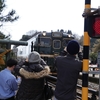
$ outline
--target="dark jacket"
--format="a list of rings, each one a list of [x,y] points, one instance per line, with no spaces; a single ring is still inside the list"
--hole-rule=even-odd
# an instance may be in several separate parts
[[[20,85],[16,96],[16,100],[44,100],[44,91],[43,93],[44,89],[44,77],[49,74],[50,70],[48,66],[43,67],[43,66],[38,63],[27,63],[26,65],[22,66],[22,67],[18,72],[18,69],[16,69],[17,74],[19,71],[19,75],[20,75],[22,80]]]
[[[64,50],[60,52],[60,56],[67,56],[68,53]]]
[[[57,68],[57,82],[55,92],[55,97],[59,100],[74,100],[76,95],[76,88],[78,77],[80,71],[82,71],[82,62],[78,61],[75,56],[67,55],[69,56],[62,56],[57,58],[55,64]]]
[[[83,54],[84,53],[80,52],[78,54],[77,53],[78,59],[82,61],[83,59]],[[67,56],[68,54],[64,49],[62,52],[61,50],[60,56]]]

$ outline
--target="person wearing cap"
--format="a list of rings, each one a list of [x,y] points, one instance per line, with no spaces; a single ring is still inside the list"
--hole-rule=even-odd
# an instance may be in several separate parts
[[[75,100],[76,98],[76,92],[77,82],[79,74],[80,71],[81,73],[82,69],[82,62],[76,59],[76,55],[77,55],[80,49],[80,47],[77,41],[73,40],[72,40],[68,42],[67,49],[68,55],[66,56],[60,56],[56,58],[55,64],[57,68],[57,81],[55,90],[54,95],[55,93],[56,100]]]
[[[77,55],[77,59],[82,61],[83,59],[83,53],[81,49],[81,47]],[[63,49],[64,50],[60,52],[60,56],[67,56],[68,52],[67,54],[67,46]]]
[[[21,68],[19,69],[15,69],[15,72],[19,74],[17,75],[20,75],[22,80],[17,93],[16,96],[16,100],[44,100],[44,77],[48,75],[50,72],[49,66],[48,66],[45,64],[44,64],[41,58],[39,53],[35,51],[34,51],[30,53],[27,60],[27,64],[24,63],[24,65],[18,68]],[[42,63],[40,62],[42,61]]]

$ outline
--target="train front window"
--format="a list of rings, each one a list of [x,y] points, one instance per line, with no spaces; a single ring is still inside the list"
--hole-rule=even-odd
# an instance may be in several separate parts
[[[54,40],[53,43],[53,48],[56,49],[60,49],[61,47],[61,41],[59,40]]]
[[[46,37],[47,38],[40,38],[40,46],[46,47],[50,47],[51,45],[51,39]]]

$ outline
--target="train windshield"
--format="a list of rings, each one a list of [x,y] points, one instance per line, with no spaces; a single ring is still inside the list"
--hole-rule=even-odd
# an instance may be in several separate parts
[[[53,43],[53,48],[56,49],[60,49],[61,47],[61,41],[59,40],[54,40]]]
[[[48,37],[44,38],[40,38],[40,46],[49,47],[51,46],[51,38],[46,38]]]

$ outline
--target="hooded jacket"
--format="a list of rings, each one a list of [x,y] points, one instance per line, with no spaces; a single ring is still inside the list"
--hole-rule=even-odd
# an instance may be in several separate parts
[[[46,67],[44,67],[38,63],[28,63],[25,65],[21,67],[23,68],[20,68],[19,72],[17,68],[16,72],[18,72],[21,77],[22,80],[20,85],[16,96],[16,100],[44,100],[44,77],[48,75],[50,72],[50,70],[48,66],[46,65],[44,66]]]

